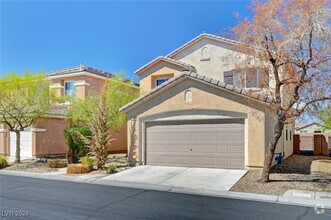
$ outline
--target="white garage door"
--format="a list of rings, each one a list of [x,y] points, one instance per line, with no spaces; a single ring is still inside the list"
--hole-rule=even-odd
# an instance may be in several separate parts
[[[151,122],[146,123],[146,164],[153,165],[179,166],[198,167],[221,168],[231,168],[244,169],[244,163],[245,154],[244,145],[244,119],[229,119],[224,120],[208,120],[186,121]]]
[[[20,149],[21,149],[20,153],[21,159],[25,159],[32,158],[32,132],[30,131],[22,131],[21,134],[21,145]],[[16,153],[16,133],[14,132],[10,132],[10,155],[11,157],[15,157]]]

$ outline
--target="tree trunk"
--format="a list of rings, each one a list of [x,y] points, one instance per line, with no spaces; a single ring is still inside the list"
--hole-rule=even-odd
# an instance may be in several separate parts
[[[15,131],[16,135],[16,152],[15,159],[15,163],[20,163],[20,131]]]
[[[270,171],[272,164],[273,158],[277,144],[282,134],[283,129],[284,125],[282,121],[279,120],[275,126],[274,132],[275,131],[270,143],[269,144],[269,145],[266,152],[264,164],[261,181],[265,183],[268,182],[269,182],[269,177]]]

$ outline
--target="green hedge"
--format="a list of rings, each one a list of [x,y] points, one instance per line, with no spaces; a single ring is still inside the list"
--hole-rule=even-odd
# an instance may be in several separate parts
[[[78,162],[80,157],[83,157],[87,155],[88,151],[88,149],[86,145],[83,140],[82,136],[87,137],[91,136],[93,134],[92,133],[89,128],[77,126],[70,126],[64,130],[65,137],[67,145],[67,157],[68,163],[76,163]]]

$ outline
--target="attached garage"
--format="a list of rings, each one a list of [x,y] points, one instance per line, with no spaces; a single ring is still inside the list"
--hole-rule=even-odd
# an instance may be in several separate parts
[[[168,121],[146,122],[146,164],[151,165],[179,166],[196,167],[221,168],[232,168],[243,169],[245,165],[245,148],[244,119],[215,119],[213,120],[201,120],[179,121]]]
[[[182,74],[171,79],[133,101],[120,109],[121,112],[128,114],[128,160],[130,164],[194,167],[244,169],[248,167],[263,167],[266,147],[272,137],[274,126],[277,116],[270,108],[269,99],[263,96],[251,96],[245,91],[226,84],[192,72],[183,72]],[[280,143],[277,149],[286,149]]]

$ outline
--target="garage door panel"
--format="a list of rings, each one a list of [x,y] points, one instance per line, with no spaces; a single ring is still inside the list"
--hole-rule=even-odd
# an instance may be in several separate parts
[[[218,159],[218,167],[228,167],[229,165],[229,158],[225,157],[221,157],[219,158]]]
[[[160,122],[146,123],[146,163],[152,165],[164,165],[183,166],[206,167],[233,168],[244,168],[244,120],[203,120],[199,121]]]
[[[204,149],[204,153],[209,153],[213,154],[216,153],[216,146],[205,146]]]
[[[192,134],[192,140],[195,141],[202,141],[204,139],[203,134]]]
[[[191,135],[189,134],[184,134],[186,133],[182,134],[179,134],[179,140],[182,141],[190,141],[191,139]]]
[[[200,166],[198,167],[203,166],[204,162],[203,164],[203,158],[199,157],[193,157],[192,156],[191,161],[192,166]]]
[[[230,151],[230,153],[243,153],[243,151],[242,146],[231,146]]]
[[[230,158],[230,166],[237,167],[242,167],[243,165],[242,159],[240,158],[236,159],[232,158],[231,160]]]
[[[179,159],[179,164],[182,165],[186,165],[191,163],[191,158],[188,156],[180,156]]]
[[[220,153],[228,153],[229,151],[229,146],[221,146],[216,149],[218,149],[217,152]]]
[[[204,141],[216,142],[214,141],[216,141],[216,137],[217,137],[216,133],[206,133],[208,134],[204,134]]]

